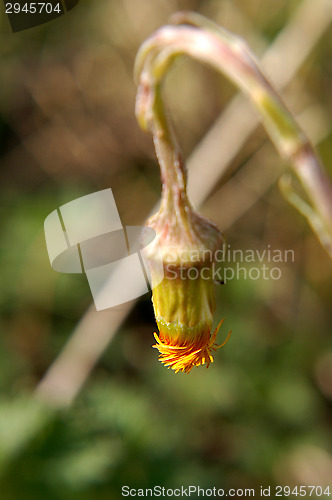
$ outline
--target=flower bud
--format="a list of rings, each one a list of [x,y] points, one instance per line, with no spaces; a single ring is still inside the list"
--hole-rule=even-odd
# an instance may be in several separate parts
[[[159,350],[159,360],[166,366],[174,370],[189,373],[192,368],[206,363],[208,367],[213,360],[212,351],[219,347],[215,341],[221,322],[211,335],[211,329],[216,305],[215,298],[215,287],[213,279],[213,268],[215,252],[222,246],[223,238],[216,226],[196,212],[185,197],[174,206],[163,199],[161,210],[146,223],[157,232],[156,243],[157,247],[152,247],[148,260],[151,278],[153,307],[160,335],[154,334],[157,342],[153,347]],[[163,280],[160,275],[160,268],[163,269]],[[162,258],[162,268],[158,262]]]

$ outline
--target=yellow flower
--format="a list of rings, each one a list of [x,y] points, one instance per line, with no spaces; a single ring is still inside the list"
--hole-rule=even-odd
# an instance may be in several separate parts
[[[179,340],[176,329],[173,335],[169,335],[168,327],[164,330],[160,327],[160,336],[154,333],[157,343],[153,347],[158,349],[160,353],[159,359],[165,366],[173,369],[176,373],[180,371],[187,373],[195,366],[199,366],[206,363],[208,368],[210,364],[214,359],[211,352],[225,345],[229,338],[230,332],[226,339],[221,345],[217,345],[215,341],[219,329],[224,320],[221,321],[211,336],[209,330],[202,324],[201,332],[197,333],[197,328],[188,329],[188,332],[180,334],[180,338],[184,336],[185,340]]]

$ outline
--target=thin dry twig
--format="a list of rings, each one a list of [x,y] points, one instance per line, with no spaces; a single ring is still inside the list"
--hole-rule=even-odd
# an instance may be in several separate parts
[[[225,173],[230,163],[259,124],[259,120],[253,111],[247,99],[242,94],[238,94],[229,103],[205,136],[196,147],[189,160],[190,174],[188,181],[188,189],[190,196],[198,206],[202,203],[204,194],[211,191]],[[274,84],[281,89],[289,84],[303,63],[330,25],[332,18],[332,2],[328,0],[319,0],[315,3],[308,0],[304,0],[300,5],[290,20],[273,42],[265,51],[261,59],[261,66]],[[203,163],[209,165],[209,176],[200,175]],[[219,144],[223,144],[222,155],[219,150]]]

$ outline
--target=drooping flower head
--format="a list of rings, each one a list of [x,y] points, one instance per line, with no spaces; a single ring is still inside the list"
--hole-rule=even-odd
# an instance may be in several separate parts
[[[155,333],[156,343],[153,347],[159,350],[161,363],[177,372],[182,371],[188,373],[195,366],[206,364],[207,368],[213,360],[212,352],[219,347],[216,342],[217,333],[222,323],[211,333],[212,323],[216,305],[213,269],[215,252],[223,245],[223,238],[217,227],[197,212],[190,203],[185,192],[174,197],[177,188],[174,183],[170,188],[164,182],[163,187],[161,210],[148,221],[147,225],[156,231],[156,251],[151,250],[148,260],[152,283],[152,298],[159,334]],[[163,273],[163,279],[160,275],[161,268]],[[160,269],[160,258],[163,263]]]
[[[188,373],[193,367],[205,364],[209,366],[213,359],[212,353],[217,347],[216,338],[220,324],[211,335],[214,312],[216,308],[213,269],[215,252],[221,248],[224,239],[216,226],[198,213],[188,199],[186,169],[183,158],[164,108],[156,60],[163,69],[162,57],[158,58],[158,48],[146,42],[139,51],[137,58],[138,91],[136,101],[136,115],[141,127],[152,135],[161,172],[162,188],[161,206],[159,212],[147,221],[147,225],[156,231],[155,244],[149,245],[149,255],[146,255],[149,268],[152,288],[152,300],[159,334],[155,333],[157,343],[153,346],[160,351],[160,361],[177,372],[182,371]]]

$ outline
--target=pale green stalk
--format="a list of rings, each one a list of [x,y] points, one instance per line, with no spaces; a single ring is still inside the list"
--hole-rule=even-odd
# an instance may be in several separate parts
[[[163,189],[174,193],[174,180],[185,196],[185,171],[174,135],[166,118],[161,97],[161,85],[175,59],[180,55],[188,55],[211,66],[226,76],[248,96],[258,111],[265,127],[280,155],[289,162],[300,181],[306,197],[308,201],[304,201],[300,195],[295,192],[291,182],[285,178],[280,184],[284,195],[307,219],[321,242],[332,258],[332,187],[331,182],[324,168],[320,163],[309,141],[277,93],[264,75],[250,51],[242,40],[199,15],[192,13],[178,13],[172,20],[176,25],[165,26],[158,30],[142,45],[137,57],[135,73],[139,87],[136,112],[141,127],[153,135],[159,161],[162,169]]]

